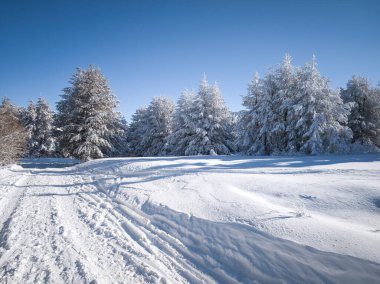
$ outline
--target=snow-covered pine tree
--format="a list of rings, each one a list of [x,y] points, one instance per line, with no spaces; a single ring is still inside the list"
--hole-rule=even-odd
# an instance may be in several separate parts
[[[19,109],[11,103],[9,99],[5,98],[2,102],[0,106],[0,165],[6,165],[15,162],[16,159],[21,157],[24,153],[26,147],[28,136],[28,132],[23,125],[21,121],[21,114]]]
[[[172,101],[167,98],[163,97],[154,97],[151,102],[147,109],[147,114],[146,127],[145,125],[144,130],[143,138],[141,143],[144,148],[143,156],[150,156],[167,155],[169,151],[167,144],[167,140],[169,136],[172,132],[172,125],[174,109],[174,105]]]
[[[110,138],[112,134],[110,125],[115,121],[115,114],[114,110],[117,104],[117,101],[108,85],[107,81],[100,70],[90,65],[87,70],[78,69],[70,81],[71,86],[64,89],[62,99],[57,105],[58,112],[57,119],[57,125],[61,131],[59,138],[60,149],[63,155],[67,157],[74,157],[84,161],[103,157],[105,152],[112,148]]]
[[[271,121],[272,125],[271,138],[271,154],[277,154],[291,152],[295,150],[291,142],[293,136],[296,136],[292,131],[291,109],[294,104],[295,94],[296,72],[297,69],[291,63],[292,57],[288,54],[286,54],[282,62],[277,69],[274,70],[272,76],[274,93],[272,103],[272,117]]]
[[[171,154],[180,156],[184,155],[187,147],[191,141],[192,136],[195,135],[196,128],[194,124],[194,120],[192,118],[192,105],[194,102],[195,95],[190,91],[186,90],[181,95],[177,103],[174,114],[173,121],[173,129],[172,133],[168,138],[168,152]]]
[[[374,87],[373,94],[373,99],[376,103],[375,114],[374,113],[375,121],[376,126],[377,124],[377,129],[380,129],[380,81],[375,89]],[[374,143],[378,146],[376,147],[380,148],[380,131],[377,131],[377,135]]]
[[[6,112],[10,116],[22,122],[23,117],[22,108],[20,108],[13,104],[9,98],[5,97],[6,98],[3,98],[1,102],[0,107],[5,114]]]
[[[351,104],[351,109],[348,121],[348,125],[353,132],[353,141],[362,144],[370,146],[373,145],[380,146],[380,97],[374,88],[372,88],[367,78],[357,76],[353,76],[347,83],[346,89],[341,90],[341,95],[344,102]]]
[[[230,111],[230,120],[229,127],[228,127],[232,138],[233,144],[232,143],[233,152],[241,151],[239,149],[239,145],[237,141],[238,139],[238,124],[242,113],[240,112],[242,111],[236,111],[234,112]]]
[[[225,154],[229,154],[234,151],[234,140],[232,126],[232,118],[230,113],[224,102],[219,89],[217,85],[209,86],[205,76],[200,84],[199,90],[190,109],[191,121],[195,128],[191,137],[191,140],[185,151],[185,155],[194,155]]]
[[[146,127],[148,118],[148,111],[146,107],[137,109],[133,115],[130,123],[128,129],[127,138],[128,146],[129,150],[128,155],[133,156],[144,156],[144,149],[142,143],[143,137],[146,131]]]
[[[31,132],[32,132],[35,127],[36,115],[37,117],[36,109],[35,105],[33,101],[29,101],[28,106],[24,109],[22,110],[21,119],[23,124],[25,128]]]
[[[121,114],[117,112],[115,115],[115,119],[114,124],[110,125],[111,133],[110,140],[112,145],[112,149],[111,149],[107,152],[107,156],[118,157],[123,157],[128,155],[129,150],[127,138],[128,129],[128,125],[125,119]]]
[[[242,150],[249,154],[272,154],[302,152],[309,154],[316,154],[330,152],[348,152],[351,132],[347,125],[348,106],[342,102],[338,93],[329,88],[327,79],[321,76],[317,68],[315,57],[301,69],[292,66],[290,56],[286,55],[282,64],[276,69],[269,71],[262,81],[256,76],[249,86],[248,93],[243,99],[243,104],[247,109],[242,113],[239,123],[239,144]]]
[[[127,140],[129,145],[129,154],[133,156],[148,156],[167,155],[170,149],[167,144],[168,138],[171,134],[172,130],[172,124],[174,109],[174,104],[168,99],[164,97],[154,97],[147,108],[141,108],[137,109],[133,116],[130,124],[128,130]]]
[[[248,154],[254,154],[261,151],[259,149],[263,148],[262,146],[260,133],[263,121],[259,118],[264,114],[260,112],[263,98],[264,94],[263,85],[263,81],[259,78],[259,74],[256,72],[254,77],[248,86],[248,90],[247,95],[243,97],[243,105],[246,109],[240,113],[239,121],[237,127],[238,145],[238,149]]]
[[[55,140],[53,136],[53,124],[54,120],[53,117],[53,113],[45,98],[39,98],[35,109],[36,113],[34,125],[33,129],[31,133],[31,137],[29,145],[29,151],[31,156],[36,157],[47,157],[51,156],[55,153],[56,149],[55,144]]]
[[[272,70],[266,74],[264,79],[259,79],[258,74],[248,86],[248,92],[247,96],[243,97],[243,104],[247,109],[240,122],[240,132],[245,131],[247,136],[244,139],[244,134],[239,134],[244,149],[247,154],[264,155],[268,155],[273,153],[272,139],[274,140],[272,133],[274,127],[278,121],[278,110],[274,110],[274,101],[279,101],[276,98],[278,87],[277,79],[273,70]]]
[[[21,118],[23,125],[26,129],[28,133],[28,141],[27,146],[26,155],[31,156],[32,154],[32,150],[35,146],[36,142],[33,138],[33,134],[36,128],[36,119],[37,115],[36,108],[33,102],[34,101],[30,101],[26,109],[23,109],[22,114],[22,118]]]
[[[295,69],[292,65],[290,55],[286,54],[282,63],[275,69],[270,70],[266,75],[264,80],[260,80],[257,74],[249,85],[248,89],[248,93],[243,99],[243,104],[246,108],[246,110],[241,118],[240,124],[240,143],[247,154],[275,154],[286,153],[289,149],[289,125],[291,122],[289,119],[289,113],[293,103],[295,79]]]
[[[313,154],[345,152],[349,151],[349,144],[352,134],[351,130],[346,126],[349,110],[348,106],[344,104],[337,91],[331,90],[328,84],[328,80],[319,73],[314,55],[312,61],[307,63],[299,72],[297,83],[297,94],[293,108],[298,117],[295,127],[297,140],[295,144],[298,150],[307,154]]]

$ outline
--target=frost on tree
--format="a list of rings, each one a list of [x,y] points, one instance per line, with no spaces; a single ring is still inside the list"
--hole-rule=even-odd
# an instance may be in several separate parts
[[[4,99],[0,106],[0,165],[6,165],[14,162],[23,155],[26,147],[28,136],[28,132],[22,124],[20,110],[12,104],[10,102],[8,99]]]
[[[107,156],[114,157],[123,157],[128,155],[129,150],[127,138],[128,131],[128,127],[127,123],[125,119],[121,114],[122,113],[117,112],[116,114],[115,112],[115,117],[114,121],[110,127],[111,133],[110,140],[113,147],[107,151]]]
[[[149,156],[166,155],[168,150],[167,151],[166,145],[168,136],[172,133],[172,124],[174,109],[174,105],[172,101],[167,98],[163,97],[155,97],[152,101],[148,107],[147,112],[147,117],[145,131],[144,136],[143,134],[142,144],[145,149],[144,152],[144,156]]]
[[[189,117],[184,117],[187,120],[186,125],[189,137],[182,141],[189,141],[187,146],[185,146],[184,155],[198,155],[221,154],[229,154],[234,151],[234,142],[232,122],[232,118],[231,114],[226,106],[217,84],[210,86],[205,77],[200,83],[199,90],[193,101],[189,107]]]
[[[291,137],[289,134],[290,110],[293,103],[295,80],[295,69],[292,65],[290,56],[286,55],[282,63],[275,69],[270,70],[266,75],[264,79],[260,79],[257,73],[249,85],[247,94],[243,99],[243,105],[247,108],[243,112],[241,116],[238,129],[239,145],[247,154],[278,154],[286,152],[291,148],[289,141]]]
[[[128,155],[131,156],[143,156],[144,154],[144,149],[142,145],[142,142],[143,136],[145,132],[147,117],[147,108],[140,108],[136,110],[136,111],[132,116],[131,123],[129,124],[127,136],[128,147],[129,149]]]
[[[31,156],[32,154],[32,150],[35,146],[36,142],[33,138],[33,133],[35,132],[36,128],[36,119],[37,115],[36,108],[33,102],[34,101],[30,101],[27,107],[28,108],[23,109],[22,112],[21,119],[23,124],[26,129],[28,134],[28,138],[27,149],[26,155]]]
[[[167,137],[171,134],[172,130],[172,126],[174,109],[174,105],[171,100],[164,97],[157,97],[152,100],[149,106],[147,112],[147,116],[145,132],[142,140],[142,144],[145,149],[144,156],[149,156],[166,155],[166,143]]]
[[[196,128],[192,119],[192,105],[194,102],[195,96],[192,92],[185,90],[181,95],[177,103],[174,114],[173,121],[173,129],[172,133],[168,138],[168,147],[170,154],[182,156],[186,154],[186,149],[191,141],[193,135],[195,135],[195,130]]]
[[[174,104],[168,99],[164,97],[154,97],[147,108],[138,109],[132,118],[132,121],[129,127],[128,140],[131,154],[135,156],[152,156],[165,155],[168,153],[167,140],[172,130],[172,123],[174,108]]]
[[[117,102],[108,85],[107,81],[101,72],[93,66],[89,66],[87,70],[78,69],[71,79],[70,84],[72,85],[63,90],[62,99],[57,105],[58,112],[57,119],[57,125],[60,131],[59,140],[60,150],[65,157],[74,157],[84,161],[103,157],[106,152],[112,149],[111,139],[112,133],[112,125],[115,120],[115,109]]]
[[[313,154],[347,152],[349,148],[349,142],[351,135],[351,130],[346,126],[349,109],[341,100],[338,92],[331,90],[328,84],[328,80],[321,75],[317,69],[315,58],[302,68],[296,68],[292,66],[290,56],[286,55],[282,64],[277,68],[268,72],[262,81],[256,76],[248,88],[248,93],[243,99],[243,104],[246,108],[240,117],[238,130],[239,144],[242,150],[249,154],[263,154],[267,155],[286,154],[300,152],[307,154]]]
[[[348,120],[348,124],[353,132],[353,141],[361,144],[370,146],[375,145],[380,148],[380,93],[370,86],[369,80],[363,77],[353,76],[351,80],[349,80],[345,89],[341,90],[341,95],[343,100],[351,105],[351,111]]]
[[[286,54],[282,63],[274,72],[272,76],[273,78],[273,86],[271,91],[273,92],[272,109],[273,118],[272,119],[271,144],[272,148],[272,153],[277,154],[296,151],[295,146],[292,142],[295,136],[293,129],[292,109],[294,105],[294,99],[296,95],[296,91],[297,78],[296,73],[298,69],[291,64],[292,57],[288,54]]]
[[[39,98],[36,107],[31,101],[25,111],[24,120],[24,124],[27,129],[29,133],[28,150],[29,156],[36,157],[47,157],[51,156],[55,153],[56,149],[55,140],[53,136],[53,113],[48,104],[44,98]]]
[[[343,103],[338,92],[331,89],[328,84],[328,79],[322,76],[317,69],[315,57],[313,57],[312,61],[308,63],[299,71],[297,83],[297,92],[293,106],[295,114],[296,122],[295,128],[296,132],[296,149],[307,154],[336,153],[349,152],[349,143],[352,136],[352,131],[346,126],[349,112],[349,107]]]
[[[263,125],[263,121],[259,118],[266,115],[261,111],[263,103],[264,96],[263,81],[259,77],[257,71],[251,83],[248,86],[248,91],[247,95],[243,97],[243,105],[246,109],[241,112],[239,117],[239,121],[237,127],[238,144],[239,150],[243,151],[248,154],[260,153],[264,152],[265,145],[266,133],[261,132]]]

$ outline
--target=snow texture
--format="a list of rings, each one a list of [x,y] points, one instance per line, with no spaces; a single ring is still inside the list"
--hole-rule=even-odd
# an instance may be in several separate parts
[[[7,283],[379,283],[380,275],[380,186],[380,154],[365,155],[289,157],[257,157],[253,158],[234,156],[100,159],[77,165],[78,160],[46,159],[22,160],[21,164],[0,168],[0,283]]]

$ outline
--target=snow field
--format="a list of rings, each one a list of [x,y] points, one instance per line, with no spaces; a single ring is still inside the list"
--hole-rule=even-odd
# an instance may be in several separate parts
[[[380,195],[380,154],[301,157],[190,157],[101,159],[65,168],[61,168],[62,162],[52,160],[49,168],[44,161],[24,161],[24,167],[14,166],[0,169],[0,283],[275,283],[378,283],[380,278],[380,210],[378,202]]]

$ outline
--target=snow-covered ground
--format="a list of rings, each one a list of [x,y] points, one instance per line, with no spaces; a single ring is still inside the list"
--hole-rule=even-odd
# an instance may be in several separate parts
[[[0,283],[224,283],[380,283],[380,154],[297,157],[180,157],[104,159],[64,168],[68,160],[25,160],[20,165],[0,168]]]

